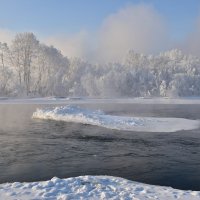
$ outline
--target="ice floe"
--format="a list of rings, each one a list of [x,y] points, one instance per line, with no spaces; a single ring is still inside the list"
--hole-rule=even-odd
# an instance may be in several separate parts
[[[120,116],[108,115],[101,111],[95,111],[84,109],[74,105],[68,105],[66,106],[61,106],[53,108],[37,109],[33,114],[33,118],[54,120],[78,123],[87,124],[99,126],[111,129],[131,131],[157,132],[173,132],[183,130],[189,130],[194,129],[199,127],[200,123],[198,120],[192,120],[181,118],[166,118],[144,117],[140,117]]]

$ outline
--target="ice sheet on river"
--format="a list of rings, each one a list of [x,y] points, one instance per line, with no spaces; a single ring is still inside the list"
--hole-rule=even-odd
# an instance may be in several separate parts
[[[53,120],[70,122],[86,124],[99,126],[111,129],[123,130],[132,131],[157,132],[173,132],[181,130],[189,130],[194,129],[199,127],[200,123],[198,120],[192,120],[180,118],[166,118],[136,117],[120,116],[108,115],[101,111],[94,111],[81,108],[77,106],[67,105],[69,106],[62,106],[53,108],[37,109],[33,114],[32,118],[44,119],[48,119]]]

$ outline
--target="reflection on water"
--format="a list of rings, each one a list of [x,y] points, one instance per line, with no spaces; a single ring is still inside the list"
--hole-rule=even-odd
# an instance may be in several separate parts
[[[183,131],[174,133],[142,133],[111,130],[93,126],[62,122],[31,119],[31,115],[35,111],[37,107],[43,107],[49,105],[0,105],[0,182],[29,181],[45,180],[57,176],[61,178],[88,174],[93,175],[107,175],[118,176],[141,182],[160,185],[168,185],[176,188],[185,189],[200,190],[200,130]],[[101,108],[107,113],[117,115],[125,115],[165,117],[183,117],[191,119],[200,119],[200,105],[142,105],[132,104],[126,105],[103,104],[99,105],[81,105],[91,109]]]

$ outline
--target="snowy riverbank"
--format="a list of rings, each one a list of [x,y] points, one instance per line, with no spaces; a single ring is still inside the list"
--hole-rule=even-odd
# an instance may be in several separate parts
[[[31,98],[18,98],[0,97],[0,104],[89,104],[87,103],[94,104],[110,103],[129,104],[200,104],[200,97],[193,97],[173,98],[150,98],[152,97],[147,98],[143,97],[129,98],[96,98],[76,97],[51,97]]]
[[[200,200],[200,191],[185,191],[169,188],[171,187],[164,187],[144,184],[135,182],[120,178],[107,176],[82,176],[80,177],[71,178],[65,179],[53,178],[48,181],[37,182],[27,183],[6,183],[0,185],[0,199],[12,200],[16,199],[21,200],[28,200],[32,199],[43,200],[69,200],[67,199],[74,200],[85,199],[90,200],[109,199],[136,200],[173,200],[177,199],[184,200]]]

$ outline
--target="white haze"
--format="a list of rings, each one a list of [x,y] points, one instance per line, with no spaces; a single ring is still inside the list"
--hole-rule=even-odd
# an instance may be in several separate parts
[[[197,56],[200,56],[200,15],[196,21],[195,26],[193,32],[192,30],[188,37],[184,43],[182,49],[183,47],[183,50],[187,53],[193,54]]]
[[[0,42],[5,42],[9,44],[10,44],[14,37],[15,33],[12,31],[5,29],[0,29]]]
[[[200,17],[197,21],[196,25],[189,35],[178,45],[181,50],[176,49],[178,42],[172,40],[172,33],[170,33],[168,25],[164,18],[151,6],[146,4],[140,4],[138,5],[129,5],[107,17],[96,31],[81,30],[79,33],[67,35],[63,34],[43,37],[40,34],[40,40],[32,33],[19,33],[15,35],[12,31],[2,29],[0,32],[0,96],[79,96],[102,97],[173,96],[200,96],[200,58],[187,54],[192,54],[200,56]],[[8,45],[4,44],[6,41]]]
[[[83,30],[78,33],[71,36],[60,36],[46,38],[45,41],[48,44],[52,44],[61,49],[64,54],[70,57],[81,57],[88,60],[101,62],[102,61],[116,61],[124,57],[130,49],[134,49],[136,52],[143,53],[157,53],[162,50],[170,49],[169,42],[169,36],[166,23],[162,16],[157,13],[155,9],[151,6],[144,4],[138,5],[130,5],[107,17],[97,31],[94,33]]]
[[[47,44],[52,45],[56,47],[61,50],[63,54],[67,55],[69,57],[77,57],[86,58],[87,52],[91,51],[90,50],[89,46],[90,42],[89,38],[89,34],[87,31],[83,30],[78,33],[71,35],[64,35],[60,34],[60,35],[43,38],[43,41]]]
[[[62,33],[43,37],[38,35],[41,41],[48,45],[52,45],[61,50],[63,54],[70,58],[75,57],[79,57],[91,61],[100,62],[121,61],[130,49],[131,49],[138,53],[151,54],[157,54],[162,51],[162,52],[173,48],[180,48],[183,52],[200,56],[200,41],[199,37],[200,33],[200,15],[196,20],[196,24],[193,30],[185,37],[181,43],[172,39],[173,38],[172,33],[170,33],[169,23],[165,19],[152,5],[144,3],[135,5],[130,4],[114,13],[111,14],[104,19],[102,23],[96,31],[90,31],[83,29],[76,33],[70,34],[66,34]],[[0,29],[0,41],[10,44],[16,32],[6,29]]]
[[[96,32],[91,32],[86,30],[82,30],[78,33],[71,35],[60,35],[48,37],[44,39],[44,42],[50,45],[53,45],[62,50],[63,53],[69,57],[80,57],[89,61],[102,62],[119,61],[124,58],[128,51],[132,48],[135,52],[147,54],[157,54],[162,51],[162,52],[173,48],[180,48],[184,53],[200,56],[200,41],[199,37],[200,33],[200,16],[196,21],[196,25],[184,39],[181,43],[178,41],[174,41],[172,33],[170,33],[169,22],[149,4],[140,4],[136,5],[129,5],[112,14],[105,18],[101,25]]]
[[[167,47],[169,42],[165,21],[162,18],[151,6],[143,5],[139,5],[137,6],[129,6],[110,16],[105,20],[100,30],[98,35],[99,39],[98,43],[97,56],[100,56],[100,60],[110,60],[115,61],[123,56],[131,49],[139,53],[157,53]]]

